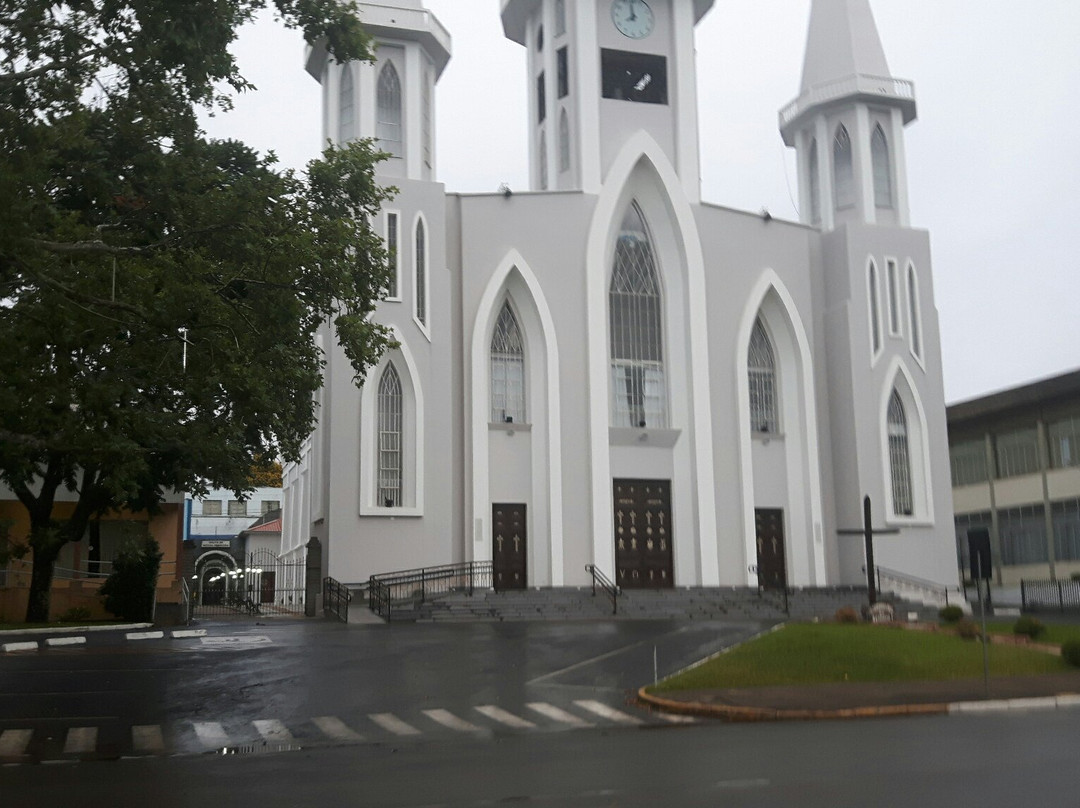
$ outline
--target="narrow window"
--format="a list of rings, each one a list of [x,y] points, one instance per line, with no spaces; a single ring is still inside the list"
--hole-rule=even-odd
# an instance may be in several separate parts
[[[508,299],[504,304],[497,320],[491,343],[491,422],[510,423],[525,423],[525,389],[523,341],[518,323]]]
[[[544,33],[544,29],[542,25],[538,27],[536,38],[536,48],[538,52],[542,52],[544,48],[545,40]]]
[[[570,170],[571,155],[570,144],[570,135],[567,111],[563,109],[560,114],[559,131],[559,172],[566,172]]]
[[[1050,442],[1050,459],[1052,468],[1066,468],[1074,466],[1080,466],[1080,415],[1075,415],[1058,420],[1049,424],[1048,430]]]
[[[537,113],[538,123],[542,123],[546,117],[546,94],[545,75],[542,71],[537,78]]]
[[[415,282],[415,317],[422,325],[427,326],[426,307],[426,234],[423,219],[418,219],[416,227]]]
[[[557,52],[557,74],[558,98],[565,98],[569,93],[569,77],[568,54],[568,47],[562,47]]]
[[[833,162],[835,205],[836,209],[840,210],[851,207],[855,204],[855,195],[852,148],[850,137],[846,128],[841,124],[835,134],[833,146]]]
[[[876,125],[871,141],[871,148],[875,202],[876,207],[883,208],[889,208],[893,207],[890,158],[888,143],[881,125]]]
[[[893,508],[895,515],[913,515],[913,505],[911,475],[907,422],[903,404],[898,393],[895,389],[890,398],[887,416],[887,429],[892,490]]]
[[[878,272],[875,264],[871,262],[869,266],[869,303],[873,353],[874,357],[878,354],[882,346],[881,319],[879,305]]]
[[[889,327],[889,334],[897,337],[901,332],[899,299],[898,270],[896,262],[892,260],[887,260],[887,284]]]
[[[548,190],[548,163],[545,134],[541,132],[539,142],[539,164],[538,168],[539,172],[539,184],[540,190]]]
[[[819,164],[816,139],[812,139],[810,145],[810,149],[808,165],[809,179],[808,185],[809,189],[811,210],[811,224],[819,224],[821,220],[821,209]]]
[[[402,425],[403,421],[402,388],[399,375],[391,362],[383,372],[378,389],[378,475],[377,505],[384,507],[402,507]]]
[[[356,138],[356,124],[354,84],[351,66],[347,64],[342,68],[339,90],[339,143],[344,144]]]
[[[402,144],[402,105],[401,86],[398,73],[392,62],[387,61],[380,73],[377,88],[377,135],[379,148],[395,157],[401,157],[403,153]]]
[[[916,358],[922,359],[921,328],[917,281],[914,267],[909,265],[907,275],[908,279],[909,324],[911,347],[911,351]]]
[[[555,33],[556,37],[563,36],[566,32],[566,5],[565,0],[556,0],[555,7]]]
[[[398,281],[399,269],[399,214],[395,212],[388,212],[386,224],[386,242],[390,272],[390,276],[387,289],[387,297],[393,299],[399,297]]]
[[[772,345],[761,319],[757,318],[753,329],[748,350],[748,374],[750,402],[751,426],[753,432],[774,434],[778,431],[775,358]]]
[[[662,301],[653,248],[644,219],[637,203],[633,202],[627,209],[617,238],[609,297],[609,322],[612,382],[612,422],[616,427],[667,427],[665,367],[663,358]]]
[[[432,124],[431,91],[432,78],[430,72],[425,70],[422,88],[422,139],[423,157],[425,166],[430,168],[432,164]]]

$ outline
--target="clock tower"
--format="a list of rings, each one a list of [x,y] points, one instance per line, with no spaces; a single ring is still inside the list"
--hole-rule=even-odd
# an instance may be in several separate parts
[[[698,134],[694,38],[694,26],[713,5],[714,0],[502,0],[502,18],[505,35],[528,50],[530,179],[533,190],[581,190],[598,193],[614,160],[627,140],[642,130],[650,134],[675,166],[690,202],[700,201]]]

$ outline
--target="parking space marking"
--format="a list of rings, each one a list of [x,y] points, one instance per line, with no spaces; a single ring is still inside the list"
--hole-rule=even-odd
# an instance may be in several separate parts
[[[228,736],[225,732],[221,724],[217,722],[193,722],[193,728],[200,741],[206,748],[217,748],[227,746],[229,742]]]
[[[444,709],[432,709],[421,711],[427,716],[441,725],[459,732],[479,732],[480,728]]]

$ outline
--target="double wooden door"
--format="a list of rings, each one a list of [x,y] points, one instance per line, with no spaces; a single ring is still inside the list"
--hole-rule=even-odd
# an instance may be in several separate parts
[[[783,513],[782,509],[756,509],[755,513],[759,585],[765,588],[784,589],[787,584]]]
[[[492,505],[493,513],[493,585],[496,590],[525,589],[527,585],[527,550],[526,507],[525,503],[497,503]]]
[[[671,482],[666,480],[615,479],[613,483],[616,583],[623,588],[670,588],[674,586],[671,517]]]

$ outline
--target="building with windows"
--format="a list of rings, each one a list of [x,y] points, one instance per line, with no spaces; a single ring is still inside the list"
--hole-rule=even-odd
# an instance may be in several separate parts
[[[322,541],[327,574],[349,584],[382,572],[463,561],[491,561],[500,588],[586,584],[585,564],[595,564],[625,588],[773,584],[819,586],[863,581],[863,543],[837,532],[861,526],[863,496],[871,496],[878,526],[899,530],[876,541],[878,565],[952,586],[957,584],[941,364],[928,235],[910,224],[903,134],[917,116],[914,85],[890,74],[868,0],[814,0],[801,88],[779,115],[780,135],[798,154],[801,222],[721,207],[700,199],[694,27],[714,0],[501,0],[503,32],[526,50],[531,191],[469,195],[449,193],[436,180],[433,121],[436,85],[450,57],[450,36],[419,0],[358,3],[361,19],[378,44],[375,62],[338,65],[316,46],[305,67],[322,84],[325,137],[339,142],[370,136],[388,155],[378,179],[400,189],[375,222],[390,249],[395,276],[376,315],[398,341],[357,388],[350,365],[329,330],[318,338],[327,358],[317,429],[285,474],[283,548],[298,553],[311,536]]]
[[[1014,584],[1023,579],[1067,578],[1080,572],[1080,370],[949,406],[947,413],[958,555],[965,570],[968,564],[967,530],[984,527],[990,531],[993,570],[998,584]]]

